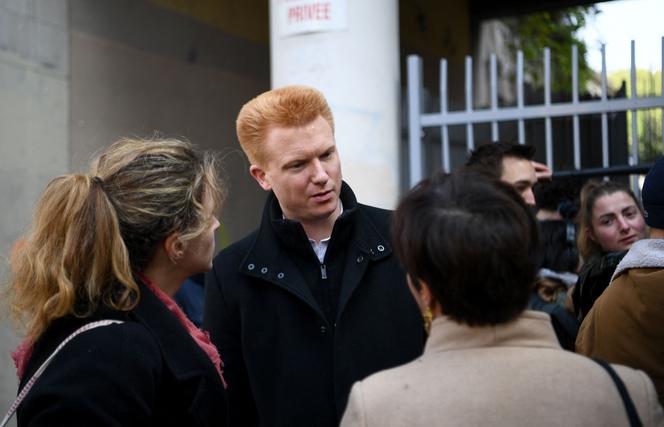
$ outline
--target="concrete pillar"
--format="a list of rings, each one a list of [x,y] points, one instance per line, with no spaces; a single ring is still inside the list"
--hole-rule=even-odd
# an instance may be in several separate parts
[[[271,74],[273,88],[293,84],[303,84],[315,87],[323,92],[331,106],[335,118],[337,143],[341,157],[344,178],[351,186],[362,203],[389,208],[394,208],[399,195],[400,96],[398,14],[398,0],[270,0]]]

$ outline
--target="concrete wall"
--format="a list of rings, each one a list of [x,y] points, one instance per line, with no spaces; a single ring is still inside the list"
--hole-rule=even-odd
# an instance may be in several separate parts
[[[229,197],[222,213],[223,233],[220,244],[237,240],[255,227],[261,214],[264,196],[248,173],[248,166],[236,140],[234,122],[241,105],[269,87],[269,51],[266,39],[264,43],[241,34],[235,35],[221,30],[224,22],[221,18],[215,20],[212,8],[206,23],[196,12],[164,7],[157,1],[71,0],[71,165],[75,170],[84,167],[95,152],[121,136],[146,136],[158,132],[166,136],[183,137],[206,149],[213,149],[222,152],[229,191]],[[253,8],[252,15],[267,22],[267,3],[263,9]],[[218,2],[200,0],[199,6]],[[174,3],[164,0],[165,6]]]
[[[52,177],[66,172],[69,154],[68,133],[69,83],[67,0],[2,0],[0,6],[0,196],[3,201],[0,216],[0,275],[3,283],[7,273],[7,261],[12,245],[24,230],[30,218],[34,203],[44,186]],[[0,408],[4,411],[9,407],[16,393],[16,374],[8,353],[19,343],[3,308],[0,330]]]

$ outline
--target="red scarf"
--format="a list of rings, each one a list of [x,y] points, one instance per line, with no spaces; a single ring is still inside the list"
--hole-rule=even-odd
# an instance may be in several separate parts
[[[15,364],[17,371],[17,375],[19,380],[23,377],[28,362],[32,354],[33,348],[33,343],[29,339],[25,339],[25,340],[21,342],[14,352],[11,353],[11,356]]]
[[[166,307],[174,314],[196,343],[207,355],[210,359],[215,367],[225,388],[228,387],[223,375],[222,362],[218,350],[209,338],[209,333],[200,329],[193,324],[175,302],[175,301],[157,287],[144,275],[138,274],[145,284]],[[33,350],[33,343],[26,338],[11,355],[17,369],[17,375],[21,380]]]

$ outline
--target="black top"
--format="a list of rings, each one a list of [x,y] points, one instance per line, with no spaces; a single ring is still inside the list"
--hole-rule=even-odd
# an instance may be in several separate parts
[[[573,291],[573,301],[575,313],[581,323],[594,304],[594,303],[608,286],[615,270],[627,251],[607,253],[600,256],[591,257],[588,261],[584,263],[579,273],[579,277],[576,285]]]

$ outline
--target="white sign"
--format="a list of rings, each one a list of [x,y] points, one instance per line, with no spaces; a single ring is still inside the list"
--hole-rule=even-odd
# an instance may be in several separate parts
[[[347,15],[346,0],[280,0],[277,12],[278,14],[279,36],[285,37],[303,33],[331,31],[347,29]]]

